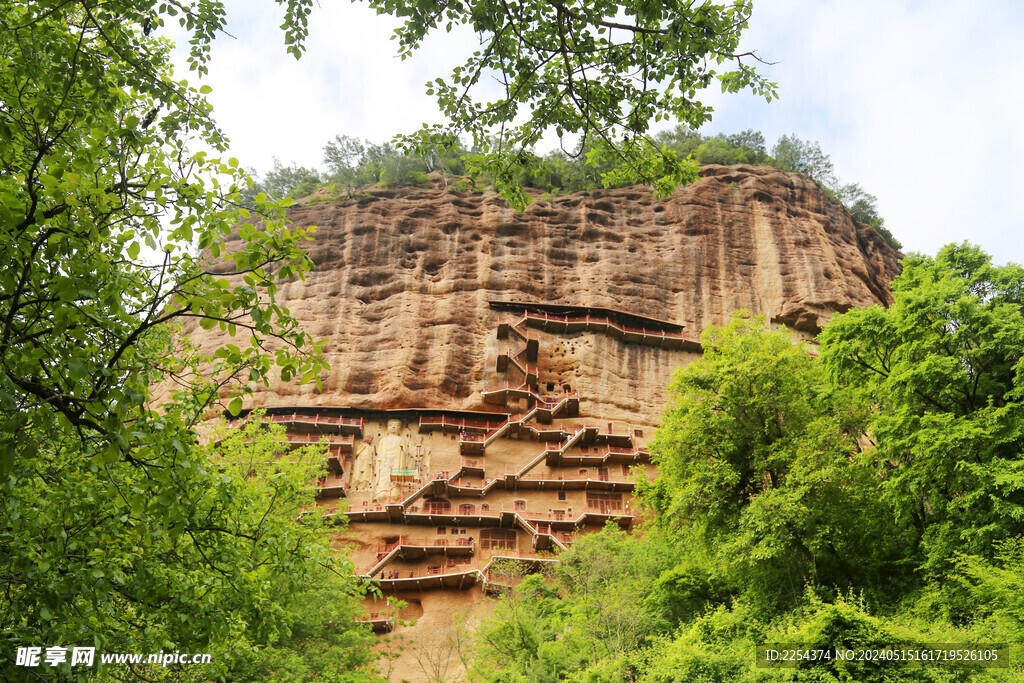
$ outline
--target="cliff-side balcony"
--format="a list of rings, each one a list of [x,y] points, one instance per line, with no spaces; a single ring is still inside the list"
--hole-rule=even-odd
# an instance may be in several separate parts
[[[354,437],[350,435],[334,435],[290,433],[285,435],[289,445],[296,447],[322,444],[328,446],[332,451],[349,454],[352,453],[354,445]]]
[[[451,509],[444,511],[429,511],[412,505],[402,516],[402,522],[409,524],[417,524],[438,527],[442,526],[457,527],[495,527],[500,525],[500,516],[498,512],[479,510],[473,513],[461,513],[456,509]]]
[[[535,407],[537,419],[542,422],[546,423],[550,423],[553,418],[558,416],[569,417],[574,417],[578,415],[579,409],[579,392],[576,391],[571,394],[567,394],[562,396],[535,396],[537,402]]]
[[[611,322],[609,326],[613,331],[618,331],[617,335],[625,342],[629,342],[699,353],[702,352],[702,344],[698,339],[678,333],[667,332],[663,330],[649,330],[645,328],[637,328]]]
[[[573,467],[597,467],[609,464],[623,464],[630,465],[644,463],[650,463],[650,454],[646,448],[631,448],[609,447],[600,453],[590,454],[575,452],[547,451],[546,463],[550,468]]]
[[[437,571],[429,573],[426,569],[400,570],[393,572],[393,576],[384,576],[374,579],[382,592],[391,593],[409,591],[419,591],[443,589],[460,590],[474,586],[483,578],[478,569],[462,569],[458,567],[444,567]]]
[[[405,469],[393,468],[390,473],[390,480],[393,482],[411,482],[416,480],[416,470],[407,468]]]
[[[630,481],[623,477],[605,473],[594,477],[557,474],[544,474],[519,477],[515,485],[517,489],[530,490],[553,490],[557,491],[580,490],[594,490],[618,492],[629,492],[635,490],[635,482]]]
[[[621,433],[605,432],[596,434],[594,442],[596,444],[606,445],[617,448],[629,448],[633,447],[633,437],[628,431]]]
[[[479,460],[461,457],[461,472],[463,475],[484,477],[484,462]]]
[[[366,616],[355,619],[356,623],[368,624],[373,632],[379,634],[390,632],[395,626],[395,617],[389,612],[382,613],[378,612],[369,612]]]
[[[545,514],[523,511],[517,513],[531,525],[549,525],[553,531],[570,532],[576,531],[579,527],[592,524],[603,525],[608,521],[615,521],[624,529],[628,529],[635,519],[633,515],[623,510],[616,510],[605,507],[585,506],[584,511],[574,518],[550,512]]]
[[[343,459],[340,453],[331,452],[325,459],[328,469],[333,473],[339,475],[343,474]]]
[[[528,399],[537,395],[530,386],[526,382],[517,384],[508,383],[486,387],[481,392],[484,398],[485,402],[493,404],[504,405],[510,399]]]
[[[563,316],[546,313],[527,312],[519,323],[539,328],[551,333],[568,333],[586,331],[607,333],[625,342],[640,343],[659,347],[701,352],[702,346],[698,339],[684,335],[680,332],[667,331],[663,329],[650,328],[630,326],[606,316]]]
[[[383,505],[377,504],[372,504],[364,501],[361,508],[350,509],[345,512],[349,522],[385,522],[389,521],[389,516],[387,511]]]
[[[363,418],[352,418],[295,412],[288,414],[277,414],[267,415],[266,419],[271,421],[305,429],[310,429],[322,433],[346,434],[361,437],[363,429]]]
[[[491,431],[485,434],[478,434],[460,433],[459,438],[460,455],[473,455],[482,456],[487,445],[491,443],[514,428],[518,430],[526,416],[518,416],[508,418]]]
[[[483,577],[482,588],[485,594],[495,596],[509,592],[514,588],[511,578],[506,575],[498,574],[488,570],[481,573]]]
[[[318,500],[338,498],[347,496],[347,482],[340,478],[334,478],[329,480],[325,477],[320,479],[317,483],[315,497]]]
[[[460,434],[459,441],[459,448],[461,456],[469,454],[483,457],[487,440],[487,435],[473,434]]]
[[[496,581],[510,578],[500,569],[502,565],[516,565],[524,568],[529,571],[539,571],[558,563],[558,558],[538,555],[534,552],[520,550],[496,549],[495,551],[481,571],[484,576]]]
[[[439,414],[440,415],[419,415],[419,432],[427,432],[439,429],[448,432],[488,432],[494,429],[508,419],[509,415],[501,415],[495,420],[489,420]]]
[[[445,482],[445,488],[444,495],[451,497],[468,497],[481,498],[493,488],[495,483],[490,480],[479,482],[469,479],[465,479],[461,476],[450,481]]]
[[[601,507],[594,507],[588,506],[580,518],[580,524],[594,524],[603,525],[609,521],[613,521],[619,524],[621,528],[626,529],[630,528],[634,520],[634,516],[628,512]]]
[[[377,548],[378,560],[396,551],[394,556],[403,561],[417,561],[429,555],[442,555],[448,557],[459,557],[472,556],[475,552],[475,539],[469,538],[455,537],[454,542],[446,536],[412,538],[404,535],[390,543],[378,543]]]

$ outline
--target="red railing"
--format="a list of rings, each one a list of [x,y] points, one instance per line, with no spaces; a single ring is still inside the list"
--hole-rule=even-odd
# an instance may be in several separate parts
[[[521,474],[519,478],[520,482],[543,481],[549,481],[554,482],[563,481],[567,482],[574,481],[595,481],[625,483],[632,483],[626,477],[616,476],[609,472],[591,474],[556,474],[544,473],[527,476]],[[506,474],[512,474],[516,472],[510,466],[506,466]]]
[[[503,390],[507,390],[524,391],[533,394],[532,390],[530,390],[529,386],[526,382],[513,386],[511,383],[507,382],[503,385],[494,385],[485,387],[482,392],[487,393],[491,393]]]
[[[521,361],[517,357],[509,355],[510,362],[518,367],[520,371],[527,375],[537,375],[537,365]]]
[[[419,569],[405,570],[387,570],[382,572],[377,580],[388,580],[409,579],[425,577],[476,572],[480,571],[478,566],[462,565],[446,565],[442,566],[436,566]]]
[[[337,416],[328,416],[317,414],[313,415],[307,414],[293,413],[291,414],[278,414],[267,416],[271,421],[278,422],[305,422],[317,424],[337,424],[342,425],[357,426],[362,430],[363,424],[363,418],[348,418]]]
[[[399,546],[412,547],[421,547],[425,548],[434,547],[463,547],[474,548],[476,544],[476,540],[468,537],[456,537],[453,543],[449,537],[436,536],[434,537],[412,537],[404,535],[398,537],[398,540],[388,543],[377,543],[377,553],[379,557],[389,553]]]
[[[527,330],[519,329],[528,319],[528,314],[525,314],[517,319],[505,319],[502,323],[509,325],[510,329],[514,329],[519,336],[528,340],[531,339],[535,339],[539,341],[540,335],[536,333],[532,333]]]
[[[550,511],[546,513],[532,512],[524,510],[515,510],[527,523],[535,528],[540,524],[537,519],[553,522],[578,522],[581,517],[586,514],[599,514],[620,517],[634,517],[632,513],[623,509],[613,509],[606,507],[585,506],[583,511],[574,516],[571,514],[565,514],[557,515]],[[504,512],[504,504],[502,504],[500,510]]]
[[[559,316],[548,314],[526,313],[515,325],[519,325],[531,319],[567,323],[601,324],[616,328],[624,332],[638,333],[646,336],[679,339],[699,343],[699,339],[685,335],[680,332],[667,332],[663,330],[648,330],[643,327],[631,327],[607,317],[583,316],[579,317],[571,316]]]
[[[630,517],[634,516],[630,512],[623,509],[613,508],[606,506],[604,507],[592,506],[587,505],[583,511],[587,514],[597,514],[624,517]]]
[[[528,343],[524,342],[521,345],[514,349],[508,350],[501,350],[497,353],[500,355],[509,356],[517,356],[524,352],[528,349]]]
[[[452,417],[441,415],[442,416],[419,417],[419,426],[430,425],[452,426],[456,427],[484,429],[492,429],[501,424],[490,420],[466,418],[462,417]]]
[[[391,622],[395,617],[391,610],[382,613],[380,612],[370,612],[362,617],[355,620],[358,623]]]
[[[307,435],[299,434],[287,434],[286,439],[292,443],[307,443],[316,444],[322,441],[329,445],[350,445],[354,444],[354,437],[350,435],[329,435],[311,434]]]

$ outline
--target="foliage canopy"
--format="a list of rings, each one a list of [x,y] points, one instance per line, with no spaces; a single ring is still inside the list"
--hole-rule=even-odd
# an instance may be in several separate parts
[[[502,195],[519,208],[529,200],[519,186],[519,176],[540,170],[541,159],[531,151],[546,132],[553,129],[565,148],[616,159],[617,167],[605,180],[616,184],[626,178],[651,184],[663,195],[696,178],[693,166],[654,142],[649,133],[651,125],[663,119],[681,121],[696,129],[710,119],[711,107],[699,101],[699,91],[717,80],[725,93],[749,89],[772,100],[775,87],[750,66],[758,57],[737,47],[753,8],[749,0],[697,4],[674,0],[662,3],[574,2],[473,0],[457,5],[410,2],[406,0],[371,0],[370,5],[380,12],[406,18],[397,35],[402,57],[408,57],[430,32],[467,24],[480,36],[481,47],[447,78],[438,78],[427,84],[448,122],[401,137],[403,145],[423,153],[438,146],[448,147],[465,135],[479,151],[467,159],[470,175],[486,173]],[[500,94],[488,102],[484,84],[497,80]]]
[[[1022,674],[1024,557],[1022,428],[1024,271],[1017,265],[997,266],[975,246],[951,244],[933,258],[912,254],[894,284],[891,308],[860,309],[836,316],[820,336],[817,357],[784,332],[771,332],[763,319],[739,314],[726,326],[704,332],[704,356],[679,370],[669,390],[673,399],[651,445],[660,477],[641,484],[641,499],[656,516],[639,537],[608,530],[578,539],[565,554],[554,583],[524,581],[481,628],[479,669],[487,680],[526,681],[924,681],[1017,681]],[[1010,644],[1010,661],[1001,668],[982,668],[969,661],[926,665],[895,661],[806,663],[789,670],[755,666],[754,646],[767,643],[799,643],[808,648],[927,649],[940,644]]]
[[[52,644],[95,645],[100,651],[144,652],[167,649],[220,652],[229,642],[263,642],[289,629],[279,601],[327,566],[346,574],[345,565],[294,518],[280,496],[264,496],[257,484],[215,466],[198,443],[195,424],[223,399],[237,410],[243,385],[272,375],[314,377],[323,366],[312,341],[274,297],[279,281],[301,277],[312,265],[301,247],[311,231],[286,228],[283,206],[259,195],[256,200],[266,220],[256,229],[232,200],[246,179],[235,160],[215,157],[226,143],[212,121],[203,94],[170,74],[167,43],[150,33],[179,10],[193,40],[193,62],[200,71],[222,9],[209,2],[193,8],[130,2],[2,2],[0,8],[0,215],[0,468],[0,519],[2,663],[8,665],[18,646]],[[204,356],[188,346],[177,334],[184,323],[242,333],[244,338]],[[160,410],[154,410],[153,385],[164,381]],[[224,260],[216,266],[196,250]]]

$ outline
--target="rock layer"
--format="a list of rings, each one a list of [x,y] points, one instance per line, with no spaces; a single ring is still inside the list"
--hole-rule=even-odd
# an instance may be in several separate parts
[[[487,304],[494,299],[614,308],[678,323],[695,337],[709,324],[723,324],[734,310],[744,308],[811,335],[836,311],[890,302],[888,283],[898,272],[897,253],[867,225],[854,223],[842,206],[805,177],[766,167],[703,167],[700,181],[662,202],[640,187],[585,192],[533,203],[524,213],[513,212],[495,193],[461,194],[436,177],[433,188],[377,191],[348,201],[300,204],[289,212],[293,223],[319,227],[309,252],[317,268],[307,279],[281,288],[285,303],[316,337],[329,339],[325,354],[332,367],[319,394],[310,386],[278,385],[256,393],[255,403],[266,405],[329,405],[371,409],[434,407],[483,409],[478,389],[494,377],[495,323],[499,316]],[[558,339],[545,382],[569,385],[598,400],[591,414],[659,413],[664,400],[662,390],[678,355],[622,345],[596,334]],[[629,390],[656,376],[660,379],[639,398]],[[215,337],[196,332],[204,344],[216,343]]]
[[[709,324],[724,324],[735,309],[745,308],[808,338],[837,311],[890,302],[888,284],[898,271],[897,254],[869,226],[854,224],[845,210],[808,179],[766,167],[704,167],[701,181],[660,202],[641,188],[596,191],[535,203],[524,213],[513,213],[494,193],[459,194],[436,177],[433,189],[382,191],[339,203],[309,201],[289,212],[294,224],[319,226],[310,254],[317,267],[306,280],[281,287],[282,300],[314,336],[327,339],[326,356],[332,367],[321,390],[279,382],[256,392],[255,405],[296,409],[273,411],[303,443],[329,432],[332,469],[320,483],[318,507],[336,512],[341,494],[350,524],[338,547],[347,547],[358,572],[378,582],[384,595],[403,599],[402,624],[387,623],[388,603],[366,600],[370,620],[407,644],[405,652],[392,662],[394,676],[415,681],[431,679],[416,652],[443,652],[459,625],[472,625],[493,607],[474,587],[500,586],[501,578],[489,574],[494,562],[518,561],[531,570],[553,561],[554,552],[613,518],[625,529],[636,520],[630,506],[637,467],[655,476],[645,445],[667,402],[665,388],[675,368],[699,357],[694,338]],[[224,341],[222,335],[193,329],[193,339],[206,350]],[[589,315],[613,317],[623,332],[616,337],[609,323],[578,322]],[[530,389],[480,393],[485,387],[526,381]],[[516,308],[496,301],[554,305]],[[452,410],[481,410],[501,415],[469,415]],[[627,338],[624,325],[644,330]],[[451,656],[450,673],[462,666]]]

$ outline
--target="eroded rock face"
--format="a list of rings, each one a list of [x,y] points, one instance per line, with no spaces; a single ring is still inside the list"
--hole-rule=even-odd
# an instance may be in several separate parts
[[[485,409],[478,390],[489,382],[505,381],[494,369],[496,320],[507,316],[491,309],[487,301],[496,299],[612,308],[679,323],[695,337],[709,324],[724,324],[734,310],[744,308],[811,335],[837,311],[890,302],[888,283],[898,272],[897,253],[867,226],[853,223],[844,209],[807,178],[766,167],[707,166],[700,181],[662,202],[641,188],[592,191],[532,204],[525,212],[515,213],[495,193],[467,194],[454,191],[436,177],[433,189],[381,191],[345,202],[300,205],[289,213],[296,225],[317,225],[318,233],[310,252],[317,269],[306,279],[281,289],[286,304],[316,337],[329,339],[325,354],[332,367],[318,395],[312,386],[276,385],[255,394],[256,405],[326,405],[373,409],[422,408]],[[539,384],[568,385],[589,398],[581,413],[617,419],[656,418],[665,402],[664,386],[681,359],[678,352],[624,345],[598,334],[552,338]],[[217,339],[197,331],[199,343],[212,346]]]
[[[313,336],[326,339],[330,371],[319,394],[313,386],[278,383],[256,390],[255,405],[296,408],[278,413],[290,430],[312,442],[329,432],[336,466],[321,480],[318,507],[334,513],[343,500],[350,526],[339,536],[359,573],[378,581],[384,594],[407,604],[392,635],[407,647],[391,664],[394,678],[431,681],[416,652],[455,652],[446,645],[458,628],[471,627],[494,607],[484,596],[494,561],[552,562],[550,554],[612,518],[627,529],[635,520],[631,507],[636,467],[655,477],[646,444],[667,403],[666,386],[676,368],[699,357],[699,345],[689,340],[710,324],[723,324],[741,307],[809,337],[837,311],[890,302],[888,283],[898,273],[897,255],[870,227],[854,224],[842,207],[805,178],[768,168],[708,166],[702,170],[702,181],[661,202],[640,188],[582,193],[534,205],[517,215],[492,193],[466,195],[444,187],[439,177],[433,189],[387,191],[340,203],[307,203],[289,213],[295,224],[319,226],[310,254],[317,267],[306,280],[281,287],[282,299]],[[225,341],[220,332],[192,329],[194,341],[207,350]],[[367,614],[391,613],[387,602],[366,599]],[[461,663],[449,654],[450,679],[460,680]],[[589,315],[614,317],[619,336],[608,322],[579,321]],[[521,308],[492,301],[550,304]],[[484,411],[500,415],[470,415],[452,410]],[[320,417],[351,420],[318,425]],[[529,391],[509,390],[528,379]],[[420,551],[395,554],[404,544]]]

